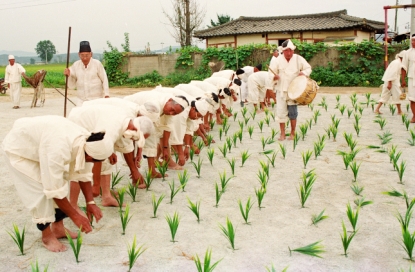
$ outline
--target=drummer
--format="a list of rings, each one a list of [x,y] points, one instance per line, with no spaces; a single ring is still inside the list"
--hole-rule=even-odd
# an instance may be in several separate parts
[[[307,61],[302,57],[293,53],[296,48],[290,39],[287,40],[282,43],[282,57],[278,57],[273,63],[270,63],[268,75],[272,79],[277,81],[276,87],[277,97],[277,115],[280,125],[280,141],[285,140],[285,124],[289,118],[290,121],[291,129],[289,140],[294,139],[298,112],[296,103],[288,98],[288,89],[292,81],[298,76],[309,76],[311,73],[311,67]]]

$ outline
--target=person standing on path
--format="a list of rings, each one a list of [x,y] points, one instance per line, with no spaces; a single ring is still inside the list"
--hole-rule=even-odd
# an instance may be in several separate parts
[[[22,74],[25,74],[25,70],[21,64],[15,63],[15,58],[12,54],[8,56],[9,63],[10,64],[6,66],[5,75],[5,83],[7,83],[10,91],[10,96],[13,103],[14,104],[13,109],[19,109],[20,107],[20,100],[22,87],[21,80]]]

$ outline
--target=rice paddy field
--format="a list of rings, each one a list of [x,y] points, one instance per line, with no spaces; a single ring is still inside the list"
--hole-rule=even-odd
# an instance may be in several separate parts
[[[128,205],[129,213],[125,219],[127,209],[101,207],[99,197],[95,200],[102,209],[104,216],[91,233],[82,235],[83,240],[77,261],[67,240],[61,240],[69,249],[64,253],[49,253],[42,245],[40,234],[18,196],[4,163],[0,164],[2,188],[0,192],[0,218],[3,226],[0,232],[0,267],[2,271],[30,271],[31,265],[37,261],[41,270],[48,265],[48,271],[129,271],[129,253],[135,240],[141,254],[130,271],[198,271],[195,259],[206,264],[205,254],[210,251],[210,267],[217,263],[214,271],[410,271],[412,264],[410,260],[415,242],[415,227],[412,216],[412,200],[415,196],[414,125],[408,122],[412,116],[407,107],[409,101],[402,101],[403,116],[397,115],[396,109],[387,105],[381,108],[383,114],[379,116],[373,113],[372,106],[379,98],[379,89],[367,89],[357,93],[346,89],[327,92],[322,87],[311,105],[299,107],[296,141],[278,141],[279,127],[274,119],[275,109],[254,115],[252,105],[241,108],[238,102],[233,105],[233,114],[224,125],[212,124],[211,135],[215,142],[203,147],[200,153],[185,165],[186,172],[169,170],[166,178],[150,181],[149,190],[138,190],[134,202],[129,193],[128,167],[120,160],[116,168],[124,177],[113,187],[122,195],[125,188],[124,203]],[[0,141],[4,138],[16,118],[49,114],[62,115],[62,98],[55,96],[47,97],[44,107],[30,109],[31,96],[26,95],[20,110],[13,110],[10,102],[0,97],[2,119]],[[25,226],[24,256],[6,231],[12,231],[14,222],[20,230]],[[65,225],[72,230],[77,230],[70,220],[65,219]],[[146,174],[147,164],[144,159],[140,172]],[[112,92],[114,96],[125,96],[124,92]],[[85,205],[82,198],[79,205]]]
[[[53,87],[48,85],[52,84],[55,87],[64,87],[65,85],[65,77],[63,74],[63,72],[67,64],[63,64],[61,63],[59,64],[36,65],[26,65],[22,66],[25,68],[27,76],[31,76],[39,70],[43,70],[47,71],[45,86],[48,87]],[[0,67],[0,78],[4,78],[5,69],[6,67],[4,66]],[[23,87],[29,87],[25,80],[22,80],[22,83]],[[50,84],[46,83],[49,82]]]

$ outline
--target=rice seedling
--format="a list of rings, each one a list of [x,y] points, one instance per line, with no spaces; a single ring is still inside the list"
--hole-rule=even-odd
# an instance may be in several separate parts
[[[409,112],[409,108],[410,108],[409,104],[406,104],[406,108],[407,112]]]
[[[76,241],[76,245],[72,238],[70,234],[65,230],[66,236],[71,247],[75,256],[76,262],[79,263],[79,255],[83,240],[82,232],[80,227],[78,230]]]
[[[365,189],[364,188],[363,186],[358,186],[360,185],[356,182],[357,183],[352,184],[352,186],[350,186],[352,190],[356,195],[360,196],[361,192]]]
[[[343,256],[344,254],[347,258],[348,257],[347,253],[348,247],[349,249],[350,244],[357,232],[357,231],[352,232],[348,237],[347,232],[345,225],[343,220],[342,223],[342,228],[343,232],[344,233],[340,234],[344,251],[344,252]]]
[[[213,160],[215,151],[214,148],[211,148],[207,150],[207,155],[210,163],[213,167]]]
[[[131,197],[133,202],[136,202],[136,198],[138,187],[137,185],[138,184],[134,185],[130,182],[128,186],[128,190],[127,192],[130,196]]]
[[[387,122],[386,119],[383,118],[379,116],[377,116],[373,122],[376,123],[377,123],[381,126],[380,127],[382,131],[385,126]]]
[[[223,193],[223,191],[219,190],[219,187],[217,183],[215,183],[215,189],[216,195],[215,193],[216,201],[215,207],[217,208],[220,200]]]
[[[320,111],[319,110],[315,110],[313,113],[313,117],[312,117],[314,121],[314,124],[317,124],[318,117],[321,116]]]
[[[402,154],[402,151],[398,151],[400,152],[395,152],[392,157],[391,160],[392,158],[392,164],[395,171],[397,168],[397,164],[399,159]]]
[[[337,103],[339,103],[341,95],[340,97],[340,95],[336,95],[335,98]]]
[[[239,121],[238,119],[238,123],[241,130],[243,130],[244,126],[244,122],[243,121]]]
[[[220,146],[219,149],[225,159],[227,154],[228,148],[228,147],[226,143],[226,142],[224,143],[222,149]]]
[[[124,212],[119,212],[120,216],[122,228],[122,235],[125,235],[125,231],[128,224],[132,216],[129,216],[129,212],[130,208],[129,204],[127,204]]]
[[[263,135],[261,138],[262,150],[264,150],[267,142],[268,137],[266,140]]]
[[[224,130],[225,128],[228,124],[228,119],[226,116],[223,120],[222,127]]]
[[[235,174],[235,166],[236,162],[235,158],[230,159],[232,160],[227,159],[229,165],[231,169],[233,177]]]
[[[40,272],[40,269],[37,258],[35,263],[31,263],[30,266],[31,264],[31,271],[34,272]],[[48,266],[50,265],[47,265],[45,266],[43,271],[46,272],[48,271]]]
[[[157,169],[160,173],[162,176],[162,181],[165,181],[166,174],[168,169],[168,161],[164,160],[164,161],[160,163],[158,160],[155,160],[155,165]]]
[[[353,114],[353,109],[348,108],[347,110],[348,118],[349,119],[350,119],[352,112]]]
[[[342,116],[343,116],[347,106],[343,104],[344,105],[340,105],[339,107],[339,111],[340,111]]]
[[[187,184],[189,179],[189,175],[187,169],[186,169],[182,172],[184,173],[178,172],[178,178],[181,185],[182,191],[183,192],[185,192],[185,188]]]
[[[231,152],[232,146],[232,139],[229,137],[226,138],[226,142],[228,149],[228,151]]]
[[[402,231],[402,243],[401,245],[404,249],[407,254],[410,261],[413,261],[413,251],[415,244],[415,232],[412,233],[412,235],[408,229],[406,229]]]
[[[286,158],[287,150],[286,151],[286,146],[281,143],[279,143],[279,147],[282,155],[284,159]]]
[[[249,151],[247,150],[245,150],[241,152],[241,158],[242,160],[241,167],[243,167],[248,158],[253,154],[249,154]]]
[[[223,129],[221,126],[219,129],[219,139],[222,140]]]
[[[233,115],[233,120],[235,121],[237,117],[238,113],[239,112],[234,112]]]
[[[223,234],[230,243],[233,250],[235,250],[235,233],[236,235],[235,229],[232,223],[228,217],[227,218],[226,227],[220,224],[219,225],[220,229],[221,229]]]
[[[271,157],[266,156],[268,160],[271,164],[273,167],[274,169],[275,167],[275,165],[276,157],[278,153],[278,151],[274,151],[273,150],[272,155]]]
[[[143,248],[144,246],[145,245],[141,245],[140,247],[137,246],[136,239],[136,235],[134,235],[134,237],[132,245],[128,245],[128,252],[129,270],[127,271],[131,271],[132,268],[139,257],[140,256],[147,250],[147,248]]]
[[[148,169],[149,170],[145,172],[144,178],[144,182],[146,186],[146,191],[148,191],[154,179],[152,175],[152,170],[150,169],[152,168]]]
[[[10,231],[10,232],[6,230],[6,231],[13,240],[18,247],[21,254],[21,255],[25,255],[24,250],[24,243],[26,230],[25,229],[25,225],[21,231],[20,231],[17,225],[18,224],[13,223],[13,232]]]
[[[318,223],[327,218],[329,217],[326,215],[324,215],[325,209],[322,211],[317,215],[318,214],[313,214],[311,219],[312,223],[312,224],[316,226]]]
[[[202,150],[204,147],[205,146],[203,141],[198,141],[200,142],[196,142],[198,143],[196,144],[199,150],[199,151],[203,151]]]
[[[223,192],[223,194],[226,190],[227,185],[230,180],[232,177],[227,178],[226,174],[226,170],[224,170],[222,174],[220,172],[219,174],[221,186],[221,192]]]
[[[398,173],[399,177],[399,183],[402,184],[403,184],[403,175],[406,169],[406,161],[401,161],[401,163],[396,169]]]
[[[407,210],[410,206],[410,203],[409,198],[405,190],[403,190],[403,194],[392,187],[391,189],[393,190],[384,192],[381,193],[389,196],[400,197],[401,197],[405,199]]]
[[[365,197],[360,197],[362,198],[358,198],[354,200],[354,202],[358,208],[360,208],[370,204],[373,204],[373,201],[367,200],[366,202]]]
[[[333,118],[332,122],[333,126],[337,127],[336,128],[337,130],[340,122],[340,119],[336,118]]]
[[[389,109],[392,115],[393,117],[396,111],[396,109],[395,105],[391,104],[389,104]]]
[[[314,104],[312,103],[311,102],[308,106],[312,112],[314,109]]]
[[[397,146],[396,145],[392,145],[388,150],[388,155],[390,159],[391,164],[392,162],[394,157],[397,150]]]
[[[261,209],[265,207],[262,206],[262,202],[266,192],[266,189],[262,186],[258,189],[255,188],[255,192],[257,199],[258,207],[260,211]]]
[[[209,121],[209,125],[211,130],[213,130],[214,126],[216,123],[217,122],[213,119]]]
[[[357,108],[361,116],[363,114],[363,110],[365,109],[359,106],[358,108]]]
[[[169,226],[171,234],[172,240],[170,241],[174,243],[176,242],[175,237],[177,233],[178,228],[180,221],[179,214],[176,212],[174,212],[173,216],[171,216],[168,214],[165,215],[165,218]]]
[[[329,140],[331,137],[331,126],[330,126],[326,129],[325,130]]]
[[[244,117],[245,126],[246,125],[247,125],[250,119],[250,117]]]
[[[269,128],[270,124],[270,117],[268,116],[267,115],[264,119],[264,121],[267,125]]]
[[[404,124],[406,128],[407,132],[409,130],[410,122],[411,121],[407,118],[406,120],[405,118]]]
[[[357,177],[360,167],[361,163],[357,164],[357,162],[356,161],[352,161],[349,165],[351,170],[352,170],[353,174],[354,177],[353,182],[357,182]]]
[[[179,154],[177,153],[175,149],[172,149],[172,150],[174,157],[176,163],[178,163],[179,158]]]
[[[408,230],[413,211],[413,205],[410,205],[407,209],[404,217],[399,213],[397,213],[397,218],[401,226],[402,233],[403,232],[407,230]]]
[[[250,113],[250,114],[252,118],[252,120],[255,120],[256,115],[256,111],[255,110],[251,112]]]
[[[333,141],[336,141],[337,133],[338,133],[338,129],[335,125],[331,125],[329,128],[330,131],[333,137]]]
[[[257,123],[261,133],[263,132],[263,128],[264,122],[265,121],[261,120]]]
[[[298,127],[300,127],[301,137],[302,141],[304,141],[308,130],[308,124],[303,124]]]
[[[408,144],[411,146],[415,146],[415,133],[411,128],[410,133],[411,138],[409,139],[408,140]]]
[[[111,173],[111,190],[114,190],[117,185],[121,182],[124,176],[120,174],[120,170],[119,170],[114,174],[115,173]]]
[[[243,135],[243,130],[242,129],[238,131],[237,134],[238,138],[240,142],[241,143],[242,143]]]
[[[368,107],[368,106],[371,101],[371,93],[366,93],[365,95],[366,99],[366,103],[365,103],[367,107]]]
[[[210,147],[213,141],[213,136],[209,134],[206,136],[207,143],[207,147]]]
[[[270,115],[273,120],[274,122],[275,120],[275,113],[274,112],[270,112]]]
[[[313,119],[312,118],[307,120],[306,119],[306,123],[307,123],[310,130],[311,130],[312,126],[312,123]]]
[[[155,195],[153,192],[152,197],[153,214],[153,217],[151,218],[157,218],[157,212],[158,208],[165,196],[164,194],[160,195],[160,196],[157,200]]]
[[[253,129],[254,131],[254,126],[248,126],[248,131],[250,138],[251,139],[252,139]]]
[[[190,148],[189,153],[190,162],[191,161],[193,161],[194,155],[195,153],[193,148]]]
[[[169,181],[170,195],[170,202],[168,203],[172,204],[173,202],[174,197],[175,197],[180,190],[181,188],[182,190],[182,186],[180,186],[176,188],[174,178],[170,183]]]
[[[357,102],[357,97],[356,92],[354,95],[353,93],[350,97],[350,101],[351,100],[353,107]]]
[[[373,111],[374,113],[374,108],[377,103],[375,102],[371,102],[372,113]]]
[[[347,143],[351,150],[352,151],[354,150],[357,145],[357,141],[352,139],[354,138],[353,137],[351,133],[349,134],[348,135],[345,131],[343,134],[343,135]]]
[[[295,132],[293,140],[293,150],[294,152],[297,145],[300,138],[299,134],[296,132]]]
[[[269,180],[269,162],[259,161],[262,169],[266,175]]]
[[[350,205],[350,203],[348,203],[346,213],[349,220],[352,226],[353,230],[353,232],[355,232],[359,214],[359,208],[357,208],[354,212],[352,209]]]
[[[262,188],[264,188],[266,190],[269,178],[269,177],[266,172],[262,169],[261,168],[258,172],[257,176]]]
[[[194,204],[187,196],[187,199],[189,204],[188,208],[194,213],[197,218],[197,221],[199,224],[200,220],[200,200],[195,202]]]
[[[241,108],[241,112],[243,116],[244,118],[245,116],[248,111],[248,109],[244,107],[245,108]]]
[[[194,259],[196,266],[198,272],[210,272],[214,270],[219,263],[223,258],[211,265],[210,266],[211,258],[211,249],[208,248],[205,254],[203,266],[202,265],[201,261],[198,255],[196,254],[193,259]]]
[[[360,118],[361,120],[361,115],[355,114],[354,113],[355,124],[359,124]]]
[[[306,168],[306,167],[313,153],[313,151],[309,150],[308,149],[305,153],[304,150],[301,154],[303,162],[304,168],[305,170]]]
[[[307,200],[311,193],[312,188],[314,183],[316,179],[316,176],[313,169],[306,173],[302,172],[302,182],[300,182],[299,187],[297,190],[300,199],[301,205],[303,209]]]
[[[391,135],[390,131],[387,131],[382,134],[377,134],[378,137],[381,141],[381,145],[384,145],[388,143],[392,140],[392,133]]]
[[[289,246],[290,255],[291,257],[292,251],[293,251],[308,255],[320,258],[322,258],[319,254],[323,253],[325,252],[324,248],[321,244],[320,245],[321,241],[317,241],[317,242],[310,244],[306,246],[294,249],[291,249]]]
[[[203,161],[203,159],[202,161],[199,157],[198,159],[198,162],[197,163],[193,162],[190,163],[194,166],[194,167],[197,173],[197,178],[200,178],[201,177],[200,172],[201,174],[201,169]]]
[[[238,203],[241,213],[241,214],[246,224],[250,224],[249,220],[248,222],[249,213],[253,205],[253,203],[251,203],[251,197],[249,197],[245,205],[245,208],[241,201],[239,198]]]
[[[357,136],[359,136],[361,128],[361,125],[355,124],[354,123],[354,128],[356,132]]]
[[[111,193],[116,200],[118,204],[119,208],[119,211],[122,212],[122,208],[124,204],[125,194],[127,189],[124,187],[117,189],[117,191],[118,195],[111,191]]]
[[[240,133],[236,132],[235,132],[232,137],[233,147],[236,148],[236,144],[238,139],[238,134]]]

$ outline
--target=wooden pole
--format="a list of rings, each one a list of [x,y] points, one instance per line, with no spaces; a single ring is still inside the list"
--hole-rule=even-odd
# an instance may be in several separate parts
[[[67,51],[67,55],[66,68],[70,67],[69,66],[70,53],[70,49],[71,31],[71,27],[69,27],[68,42]],[[67,96],[68,80],[68,76],[66,76],[65,88],[65,92],[64,97],[65,95],[64,104],[64,117],[66,117],[67,98]]]

